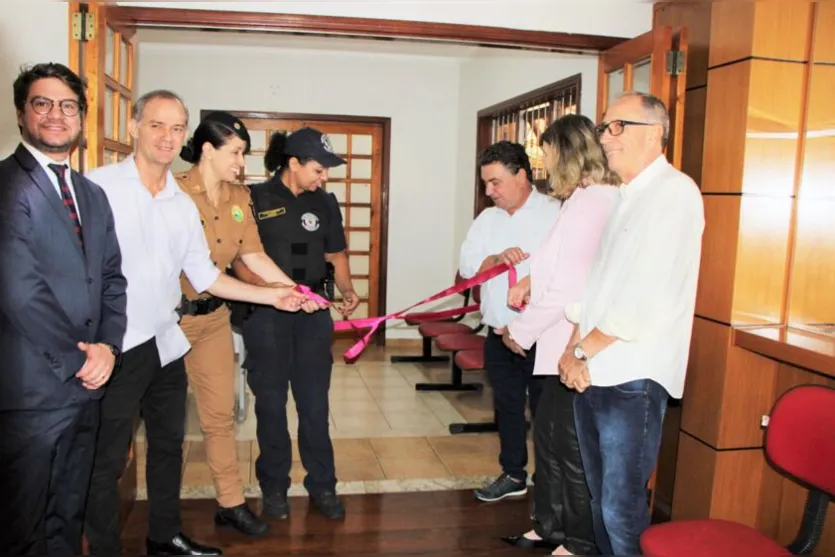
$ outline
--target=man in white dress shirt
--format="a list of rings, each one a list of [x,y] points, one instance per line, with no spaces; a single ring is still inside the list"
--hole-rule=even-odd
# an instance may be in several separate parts
[[[562,382],[582,393],[575,401],[578,438],[592,501],[596,542],[602,554],[640,555],[639,536],[650,523],[646,486],[656,462],[660,444],[663,419],[669,397],[682,398],[694,314],[704,221],[702,197],[696,183],[668,163],[663,153],[669,133],[669,116],[662,101],[642,93],[625,93],[610,106],[597,130],[611,167],[623,180],[620,199],[612,214],[582,298],[566,309],[567,318],[578,325],[560,364]]]
[[[286,288],[257,287],[236,280],[217,269],[212,261],[197,209],[190,197],[181,189],[170,171],[171,162],[178,156],[187,133],[188,112],[180,97],[168,91],[153,91],[137,100],[129,127],[136,153],[122,162],[93,170],[87,176],[104,190],[111,205],[122,254],[122,271],[127,279],[127,329],[124,340],[121,367],[113,376],[101,406],[101,423],[84,529],[93,554],[119,554],[120,549],[118,480],[124,468],[135,421],[140,412],[145,424],[147,451],[147,477],[149,508],[148,554],[189,555],[221,555],[220,549],[203,546],[182,534],[179,508],[187,385],[183,357],[191,347],[179,325],[177,310],[182,295],[179,278],[183,271],[198,292],[207,291],[220,298],[274,306],[279,309],[297,311],[304,298]]]
[[[479,165],[486,192],[496,206],[485,209],[472,224],[461,250],[459,271],[462,277],[469,278],[501,263],[515,264],[519,280],[529,274],[528,255],[540,247],[558,217],[560,202],[537,191],[532,184],[531,162],[521,144],[503,141],[489,147],[480,155]],[[503,329],[517,314],[507,306],[508,278],[504,273],[481,286],[481,304],[482,322],[489,327],[484,350],[486,372],[492,386],[500,443],[499,461],[503,471],[497,478],[474,492],[481,501],[496,501],[509,496],[519,496],[526,494],[527,432],[525,405],[529,400],[530,413],[533,417],[542,389],[542,378],[534,377],[535,345],[522,357],[506,347],[502,340]]]

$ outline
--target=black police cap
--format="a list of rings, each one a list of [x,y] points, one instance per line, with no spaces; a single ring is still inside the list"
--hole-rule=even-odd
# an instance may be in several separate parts
[[[287,137],[284,149],[284,153],[289,156],[293,156],[299,158],[310,158],[317,161],[326,168],[336,167],[346,163],[346,161],[334,154],[333,148],[327,135],[313,128],[308,127],[304,127],[292,133]]]

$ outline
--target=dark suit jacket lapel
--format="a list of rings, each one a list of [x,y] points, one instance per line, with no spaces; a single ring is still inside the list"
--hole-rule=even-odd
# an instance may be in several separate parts
[[[75,239],[76,233],[63,202],[45,171],[38,163],[28,150],[23,145],[19,145],[14,155],[23,169],[26,170],[32,180],[41,191],[55,211],[57,215],[57,221],[62,223],[70,238]],[[73,241],[79,255],[83,257],[84,255],[81,247],[77,241]],[[83,221],[84,213],[80,214]],[[77,191],[75,196],[79,197]],[[78,210],[83,211],[83,207]]]

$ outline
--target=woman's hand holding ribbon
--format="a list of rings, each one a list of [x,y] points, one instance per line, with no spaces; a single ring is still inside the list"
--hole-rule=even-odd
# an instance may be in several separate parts
[[[517,310],[521,309],[529,303],[531,286],[530,278],[529,274],[515,285],[509,288],[507,302],[509,307]]]

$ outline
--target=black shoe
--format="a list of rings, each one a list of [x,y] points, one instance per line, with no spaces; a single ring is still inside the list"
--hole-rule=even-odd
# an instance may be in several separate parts
[[[244,504],[229,508],[220,507],[216,512],[214,520],[216,525],[221,526],[230,526],[242,533],[251,536],[260,536],[266,534],[269,530],[269,525],[253,514],[245,502]]]
[[[289,505],[287,501],[286,494],[278,492],[280,493],[267,494],[263,494],[262,499],[262,514],[270,518],[279,519],[287,519],[289,515]]]
[[[520,549],[544,549],[553,551],[559,546],[546,540],[536,540],[527,538],[523,535],[511,535],[509,536],[504,536],[500,539],[506,543]]]
[[[498,501],[506,497],[519,496],[525,495],[527,491],[526,483],[522,480],[516,480],[504,472],[494,480],[481,488],[475,490],[475,495],[477,499],[486,502],[493,502]]]
[[[181,533],[168,542],[157,542],[146,538],[146,543],[147,555],[222,555],[222,551],[218,548],[211,547],[202,545],[190,539]]]
[[[310,494],[310,498],[317,510],[330,519],[336,520],[345,517],[345,509],[335,493],[331,491],[326,491],[314,494]]]

